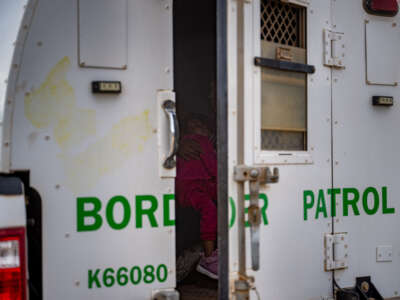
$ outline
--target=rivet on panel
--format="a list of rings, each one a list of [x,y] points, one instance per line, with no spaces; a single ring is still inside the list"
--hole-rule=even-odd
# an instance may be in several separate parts
[[[76,281],[75,284],[75,286],[78,286],[76,287],[80,286],[80,281]]]
[[[157,133],[157,129],[153,129],[153,133],[156,134]]]
[[[400,293],[397,291],[395,291],[394,294],[396,296]]]
[[[335,165],[338,165],[340,163],[337,161],[335,161]]]
[[[336,28],[336,25],[333,25],[334,28]]]
[[[336,78],[335,77],[334,82],[337,82],[339,80]]]
[[[56,184],[55,186],[55,190],[56,188],[57,190],[60,189],[60,185],[58,184]]]
[[[25,97],[29,97],[30,95],[29,91],[28,93],[27,91],[25,94]]]
[[[339,221],[339,219],[336,219],[336,223],[340,222]]]
[[[168,67],[165,68],[165,73],[168,73],[166,74],[170,73],[170,68]]]
[[[37,44],[38,47],[40,47],[44,44],[40,41],[38,41]]]
[[[5,147],[8,147],[9,145],[8,141],[7,143],[6,141],[4,144]]]
[[[13,68],[16,69],[18,68],[18,64],[13,64]]]
[[[327,163],[331,162],[330,161],[330,159],[327,159]]]
[[[170,6],[169,4],[166,4],[165,7],[166,10],[169,10]]]
[[[314,12],[314,10],[312,9],[310,9],[310,14],[313,14]]]
[[[28,29],[28,25],[23,25],[23,29],[26,30]]]
[[[65,235],[65,238],[69,238],[70,236],[69,232],[68,234],[67,232]]]
[[[337,125],[338,123],[338,121],[335,121],[334,124]]]
[[[393,22],[392,27],[396,27],[397,25],[398,24],[394,23]]]
[[[45,136],[45,140],[48,141],[50,140],[50,136]]]
[[[312,78],[310,78],[310,81],[313,82],[315,80]]]

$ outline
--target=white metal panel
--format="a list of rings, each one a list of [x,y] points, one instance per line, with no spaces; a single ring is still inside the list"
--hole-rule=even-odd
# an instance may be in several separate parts
[[[372,20],[366,20],[365,25],[365,42],[367,81],[368,84],[397,85],[400,80],[400,69],[396,57],[398,56],[399,48],[395,46],[400,44],[400,30],[398,25],[390,18],[384,21],[371,19]]]
[[[238,126],[241,126],[238,121],[237,92],[237,10],[237,1],[233,0],[228,0],[228,14],[227,18],[228,22],[227,27],[227,44],[228,86],[228,147],[229,151],[228,156],[228,180],[229,188],[228,192],[230,197],[237,198],[237,184],[234,180],[233,176],[234,172],[234,168],[237,163],[238,155],[237,151],[238,133]],[[234,290],[233,281],[237,278],[238,266],[238,226],[232,226],[229,231],[229,256],[230,284],[231,282],[230,290]],[[230,221],[236,214],[236,209],[233,209],[230,201],[229,210],[230,208],[229,215]],[[233,203],[237,202],[232,199]]]
[[[38,1],[39,0],[27,0],[27,4],[23,15],[15,44],[14,52],[13,54],[10,71],[8,75],[6,98],[3,104],[4,109],[3,113],[1,141],[1,172],[9,172],[11,163],[11,149],[10,145],[12,130],[12,122],[15,97],[15,94],[24,87],[24,82],[19,87],[18,80],[22,56],[24,51],[25,43],[34,14]]]
[[[77,65],[78,57],[77,14],[78,6],[77,1],[43,0],[38,3],[32,25],[28,27],[29,34],[25,43],[20,72],[16,84],[23,87],[12,92],[15,98],[12,128],[12,154],[11,169],[30,170],[30,184],[41,194],[43,214],[43,272],[44,300],[61,299],[150,299],[153,289],[175,288],[175,231],[173,226],[165,224],[163,195],[174,194],[174,178],[160,179],[158,172],[157,124],[158,105],[157,100],[157,89],[173,90],[172,49],[172,1],[146,0],[129,1],[128,6],[130,40],[128,47],[132,57],[131,62],[137,67],[124,70],[105,70],[81,68]],[[147,265],[155,265],[166,264],[168,273],[166,282],[144,283],[120,285],[116,280],[110,288],[103,285],[103,272],[108,268],[113,268],[116,273],[122,267],[130,268],[137,266],[143,269]],[[82,232],[77,231],[77,197],[97,197],[102,205],[100,213],[103,223],[99,230]],[[125,228],[118,230],[111,228],[106,219],[106,210],[111,198],[118,195],[125,197],[131,210],[129,222]],[[137,195],[150,195],[156,198],[157,208],[154,214],[157,226],[152,228],[146,215],[142,228],[137,228]],[[93,80],[117,80],[122,82],[122,93],[118,95],[91,94],[90,85]],[[102,288],[88,287],[88,271],[101,269],[98,277]],[[119,222],[123,216],[122,207],[118,202],[115,207],[115,220]],[[173,200],[168,205],[173,220]],[[146,201],[144,208],[150,207]]]
[[[25,198],[24,195],[0,195],[0,228],[8,228],[15,227],[26,226],[25,202]]]
[[[314,218],[315,210],[311,213],[311,218],[305,222],[303,218],[303,191],[312,190],[317,196],[319,189],[327,190],[331,184],[331,153],[330,149],[331,115],[330,105],[331,95],[330,91],[331,85],[330,69],[323,66],[323,53],[322,30],[330,21],[330,6],[322,1],[311,1],[307,12],[308,63],[316,66],[316,73],[308,77],[308,106],[309,152],[314,161],[305,161],[309,158],[301,158],[302,165],[289,165],[283,161],[276,161],[280,170],[280,183],[263,187],[260,192],[267,195],[268,199],[267,215],[268,225],[261,223],[261,269],[257,272],[251,272],[249,231],[247,229],[247,263],[250,275],[256,276],[255,285],[262,299],[320,299],[324,297],[332,296],[332,278],[330,272],[324,272],[324,234],[331,232],[331,218]],[[260,85],[260,68],[254,65],[254,57],[260,55],[259,43],[260,11],[260,0],[255,0],[245,4],[245,47],[244,51],[245,61],[245,121],[242,125],[235,116],[237,108],[235,82],[231,79],[235,74],[235,52],[231,49],[229,68],[230,79],[229,86],[230,136],[236,142],[239,127],[244,125],[245,135],[245,161],[246,165],[263,164],[257,155],[260,136],[259,127]],[[238,270],[237,259],[237,223],[232,221],[233,225],[230,236],[230,254],[235,256],[230,260],[232,273]],[[231,168],[236,164],[237,154],[235,149],[236,145],[233,141],[229,148],[229,163]],[[237,202],[244,199],[237,199],[236,183],[230,178],[230,195],[237,208]],[[229,23],[230,33],[235,32],[235,19],[233,15]],[[231,4],[231,15],[235,14],[236,5]],[[231,38],[230,47],[235,42]]]
[[[333,70],[333,157],[334,161],[333,182],[335,188],[341,189],[341,193],[337,196],[337,212],[338,216],[335,220],[335,232],[348,232],[348,269],[334,272],[339,284],[343,287],[354,286],[356,276],[372,276],[372,281],[385,299],[398,296],[400,291],[400,237],[399,233],[400,223],[400,204],[398,197],[400,193],[399,179],[400,159],[399,161],[400,141],[398,137],[398,129],[400,125],[400,107],[396,102],[400,97],[399,87],[389,86],[374,86],[366,84],[364,74],[366,65],[364,32],[366,19],[370,20],[370,24],[380,22],[395,23],[399,24],[400,16],[393,18],[385,18],[368,15],[364,12],[361,1],[332,0],[335,30],[345,32],[346,48],[346,70]],[[354,188],[360,193],[359,200],[356,205],[359,215],[355,215],[354,210],[350,205],[348,215],[344,217],[343,188]],[[395,105],[391,107],[380,107],[372,106],[372,97],[376,95],[389,95],[395,97]],[[377,249],[383,246],[391,246],[393,250],[393,262],[377,262]],[[374,194],[369,194],[366,201],[368,210],[373,210],[367,215],[362,195],[369,186],[377,190],[378,208],[374,213]],[[389,57],[377,56],[373,58],[379,63],[390,61],[398,71],[400,66],[397,54]],[[383,41],[392,29],[386,26],[378,26],[379,30],[374,33],[374,39]],[[399,39],[393,39],[387,44],[379,44],[381,50],[386,53],[385,47],[400,49]],[[386,207],[395,209],[389,213],[383,213],[383,198],[387,200]],[[387,190],[386,198],[383,191],[384,186]],[[395,29],[399,35],[399,28]]]
[[[128,24],[128,19],[127,0],[79,0],[79,65],[82,67],[88,67],[111,68],[123,69],[127,68]]]

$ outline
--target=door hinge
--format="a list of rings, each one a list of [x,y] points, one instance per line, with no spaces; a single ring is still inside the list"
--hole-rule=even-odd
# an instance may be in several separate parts
[[[324,46],[323,45],[324,57],[324,65],[327,66],[339,68],[345,68],[345,52],[344,33],[335,32],[324,28],[323,40]]]
[[[348,268],[348,244],[347,233],[336,233],[334,234],[325,234],[324,245],[324,255],[325,253],[324,265],[325,271],[329,271]]]

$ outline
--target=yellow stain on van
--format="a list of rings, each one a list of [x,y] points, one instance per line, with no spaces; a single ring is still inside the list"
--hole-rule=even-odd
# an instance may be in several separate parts
[[[67,179],[67,184],[69,188],[77,194],[85,193],[92,188],[107,174],[123,166],[134,153],[142,152],[144,150],[145,142],[151,137],[152,129],[149,119],[149,111],[147,110],[137,116],[128,116],[113,125],[110,131],[102,138],[88,146],[87,150],[72,156],[63,156],[64,163]]]
[[[94,110],[82,109],[78,108],[76,104],[76,98],[74,90],[67,80],[66,76],[71,63],[68,57],[64,57],[49,72],[45,80],[40,87],[25,95],[24,107],[25,109],[25,116],[35,128],[42,129],[52,128],[55,140],[62,149],[66,149],[73,145],[78,144],[96,133],[96,116]]]

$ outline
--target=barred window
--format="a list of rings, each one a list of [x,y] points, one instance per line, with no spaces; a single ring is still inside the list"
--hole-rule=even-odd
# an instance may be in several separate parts
[[[306,87],[307,79],[306,74],[263,68],[262,73],[262,85],[261,136],[261,149],[266,150],[273,150],[302,151],[307,150],[307,110]],[[262,57],[302,63],[306,63],[306,40],[305,36],[306,14],[306,8],[284,3],[276,0],[261,0],[261,51]]]

